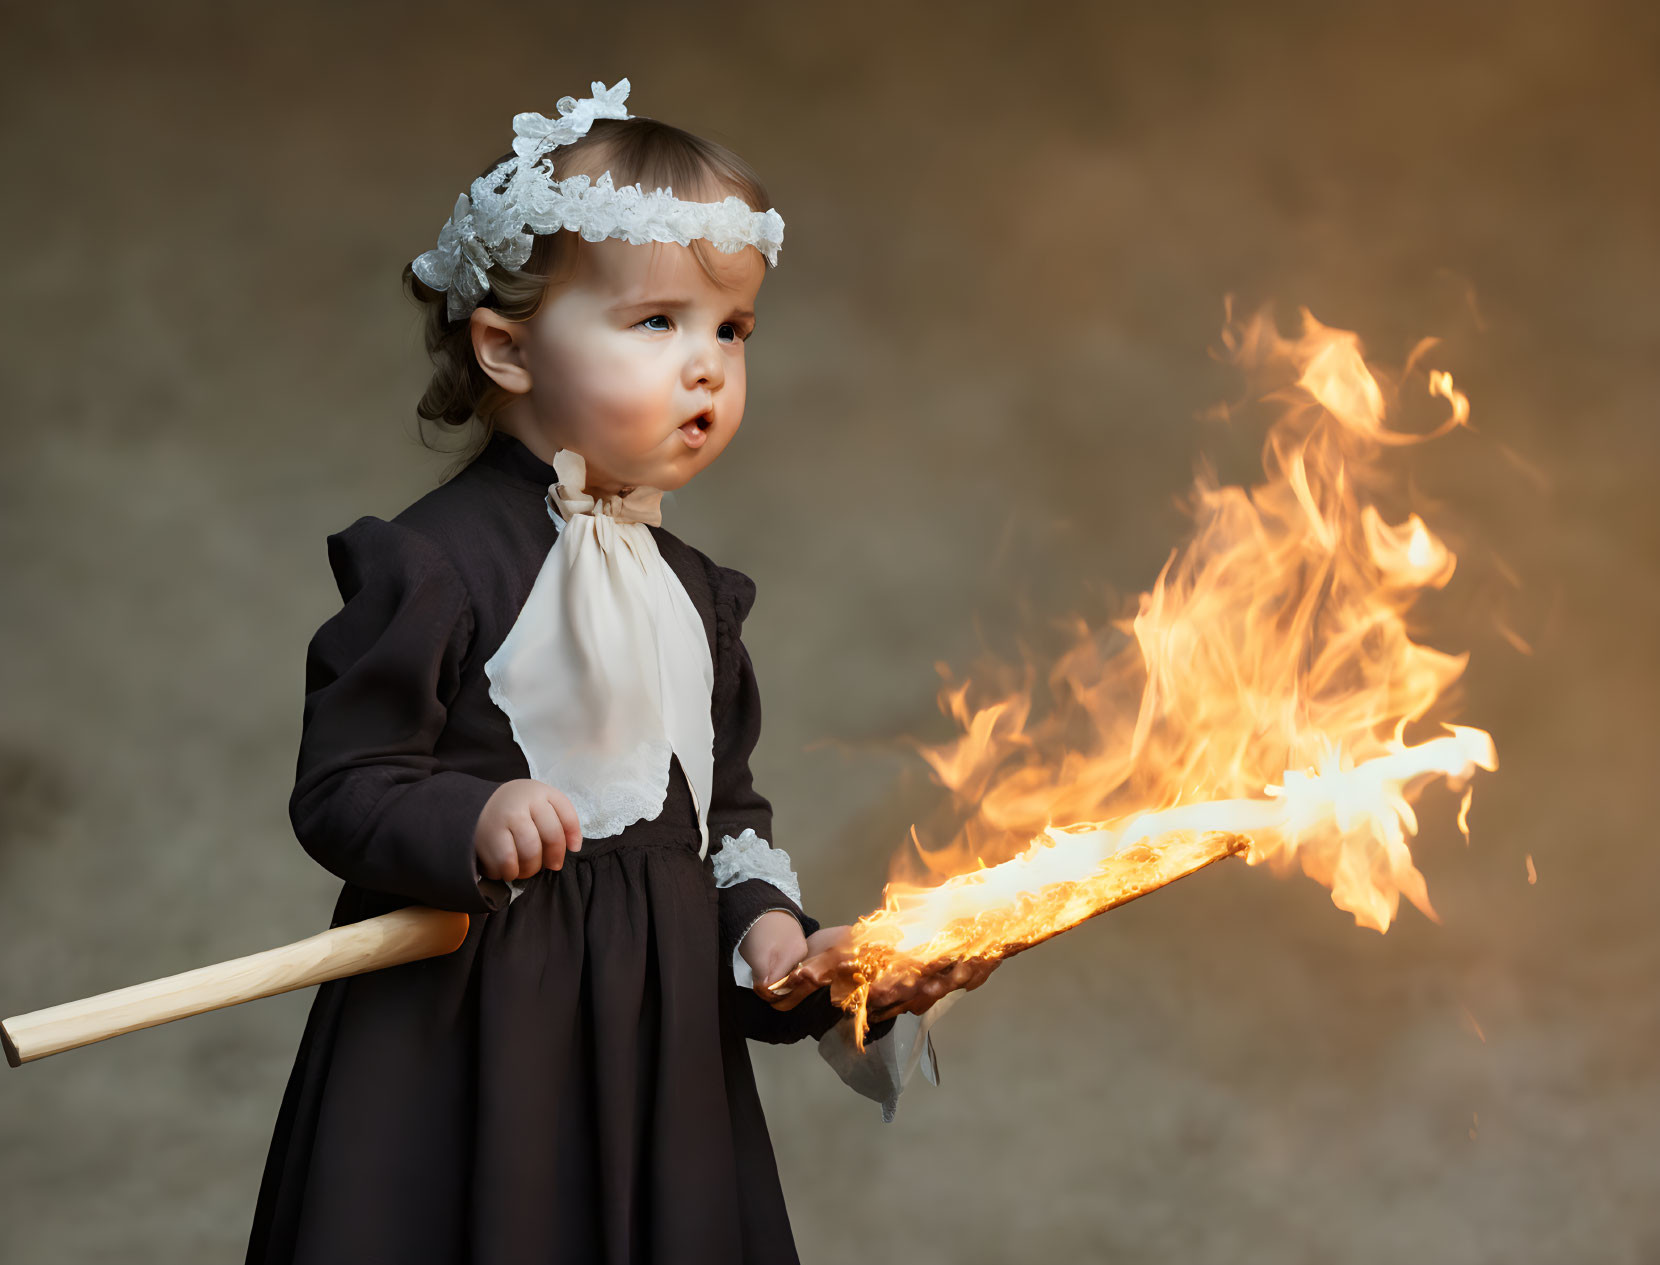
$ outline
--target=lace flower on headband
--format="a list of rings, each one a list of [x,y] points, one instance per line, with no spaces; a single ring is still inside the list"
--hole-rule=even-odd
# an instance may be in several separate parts
[[[562,97],[557,103],[558,118],[525,112],[514,116],[514,156],[472,183],[470,193],[460,194],[435,246],[412,261],[413,273],[430,288],[447,292],[447,315],[452,321],[466,316],[489,293],[488,269],[493,263],[517,270],[529,260],[534,236],[570,229],[593,243],[614,236],[635,245],[658,241],[685,245],[701,237],[729,255],[752,245],[775,267],[785,225],[776,208],[758,212],[733,195],[718,202],[695,202],[674,198],[671,186],[647,192],[638,183],[616,188],[609,171],[592,180],[584,173],[556,180],[550,153],[583,137],[597,118],[631,119],[624,106],[631,85],[626,77],[608,90],[602,82],[592,82],[590,98]]]

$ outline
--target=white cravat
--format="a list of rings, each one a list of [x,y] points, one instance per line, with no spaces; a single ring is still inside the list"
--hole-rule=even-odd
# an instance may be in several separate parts
[[[565,448],[552,461],[558,478],[547,494],[548,512],[559,531],[517,620],[485,668],[492,699],[508,717],[532,778],[561,790],[573,801],[585,839],[613,836],[632,823],[659,815],[666,799],[671,754],[678,756],[692,790],[701,835],[700,858],[708,852],[707,813],[713,774],[711,703],[714,669],[704,625],[681,581],[663,560],[647,525],[660,524],[661,489],[640,487],[626,495],[592,496],[585,492],[586,464],[582,455]]]

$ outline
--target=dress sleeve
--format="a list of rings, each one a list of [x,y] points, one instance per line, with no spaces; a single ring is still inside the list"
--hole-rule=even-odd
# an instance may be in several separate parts
[[[716,690],[712,700],[714,739],[713,781],[706,821],[711,840],[720,840],[720,847],[711,849],[718,890],[721,938],[725,952],[738,964],[737,947],[760,915],[775,909],[787,910],[801,922],[804,935],[814,934],[820,924],[801,909],[800,891],[786,853],[770,848],[772,813],[770,802],[754,788],[749,762],[759,738],[761,721],[759,690],[752,663],[740,637],[742,622],[755,600],[754,582],[739,571],[708,563],[716,626]]]
[[[453,770],[438,770],[434,750],[459,684],[460,664],[473,633],[473,616],[465,584],[436,544],[412,529],[367,515],[327,540],[329,560],[343,601],[342,609],[319,628],[308,646],[302,735],[289,813],[298,840],[319,864],[350,883],[452,911],[491,912],[508,901],[506,885],[478,874],[473,839],[479,813],[500,783]]]
[[[722,943],[731,960],[745,1036],[776,1045],[823,1037],[848,1017],[831,1001],[828,988],[819,990],[788,1011],[775,1010],[753,991],[753,975],[737,948],[760,914],[781,908],[800,920],[805,936],[818,931],[820,923],[802,910],[800,885],[785,851],[771,846],[771,804],[754,789],[749,760],[759,740],[761,711],[757,679],[739,632],[756,596],[753,581],[741,572],[709,563],[716,618],[717,682],[714,700],[715,758],[710,810],[707,817],[710,836],[721,844],[711,855],[718,889]],[[893,1029],[895,1019],[873,1025],[867,1041],[880,1041]]]

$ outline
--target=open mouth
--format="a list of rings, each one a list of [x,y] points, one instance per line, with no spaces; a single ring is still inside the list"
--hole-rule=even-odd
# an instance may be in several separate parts
[[[706,412],[690,419],[681,425],[679,429],[688,444],[693,447],[698,447],[705,441],[713,420],[712,415]]]

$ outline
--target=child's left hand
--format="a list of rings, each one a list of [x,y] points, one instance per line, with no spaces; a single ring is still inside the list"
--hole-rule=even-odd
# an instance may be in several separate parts
[[[808,954],[808,941],[795,917],[785,910],[770,910],[759,917],[740,944],[739,953],[750,966],[754,979],[753,990],[776,1009],[786,1010],[791,1008],[818,986],[804,984],[782,993],[773,993],[765,986],[788,975]]]
[[[867,998],[867,1019],[874,1024],[906,1012],[922,1015],[949,992],[979,988],[1000,963],[1001,958],[970,958],[958,960],[944,959],[913,970],[898,971],[877,981]],[[788,990],[784,995],[797,1000],[828,984],[833,1001],[840,1006],[853,989],[852,958],[853,930],[851,926],[825,927],[808,939],[807,957],[787,975]]]

